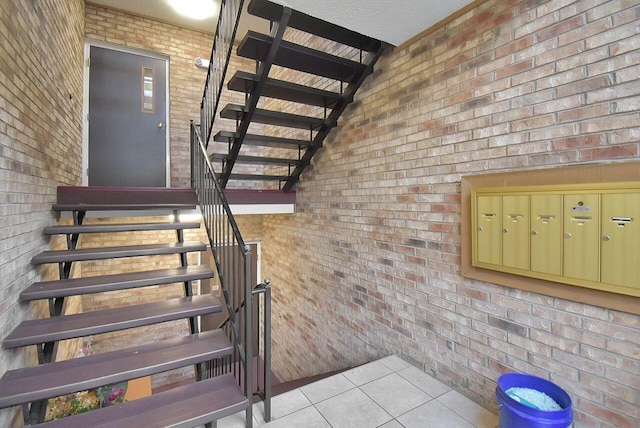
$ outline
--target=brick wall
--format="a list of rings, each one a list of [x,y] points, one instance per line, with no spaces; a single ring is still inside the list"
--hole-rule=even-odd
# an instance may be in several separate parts
[[[51,210],[57,184],[80,184],[82,133],[82,46],[84,23],[84,4],[83,0],[26,2],[17,0],[5,0],[0,3],[0,131],[0,268],[3,277],[0,283],[0,338],[4,338],[23,319],[34,317],[46,310],[46,306],[18,304],[18,295],[35,280],[57,277],[57,268],[33,268],[30,263],[31,257],[50,246],[54,248],[64,243],[55,239],[47,243],[42,234],[42,227],[56,223]],[[8,351],[0,348],[0,376],[6,371],[27,365],[35,361],[35,349]],[[17,409],[0,410],[0,426],[16,426],[21,417]]]
[[[638,158],[640,81],[639,9],[637,2],[605,1],[488,0],[454,21],[406,47],[387,52],[298,185],[296,215],[265,216],[263,227],[263,272],[274,281],[274,369],[283,380],[354,365],[389,354],[397,354],[488,407],[494,407],[495,380],[503,371],[522,371],[548,378],[566,388],[574,399],[575,427],[637,427],[640,420],[640,316],[462,278],[460,274],[460,180],[462,175],[596,162],[618,162]]]

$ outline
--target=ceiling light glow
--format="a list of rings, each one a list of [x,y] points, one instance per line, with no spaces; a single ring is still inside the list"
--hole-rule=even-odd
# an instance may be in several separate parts
[[[167,0],[168,4],[178,13],[186,17],[197,20],[202,20],[213,17],[216,13],[216,4],[214,0]]]

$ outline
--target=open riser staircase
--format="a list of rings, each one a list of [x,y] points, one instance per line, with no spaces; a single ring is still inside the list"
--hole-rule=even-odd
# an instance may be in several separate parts
[[[283,193],[292,189],[369,74],[387,46],[383,43],[265,0],[250,0],[248,13],[271,21],[272,31],[267,35],[249,31],[237,47],[236,55],[255,61],[255,70],[239,70],[225,79],[244,0],[223,0],[201,107],[201,124],[191,126],[192,189],[77,187],[60,187],[53,210],[58,214],[70,213],[74,224],[46,227],[44,235],[65,235],[68,249],[43,252],[33,258],[32,265],[58,265],[59,280],[34,283],[19,296],[22,302],[48,301],[49,317],[21,322],[2,342],[4,349],[35,347],[40,365],[9,371],[0,380],[0,408],[21,406],[25,424],[46,427],[177,427],[214,426],[217,419],[245,410],[247,428],[252,426],[252,400],[257,393],[264,402],[265,421],[270,419],[270,352],[265,352],[261,380],[254,368],[258,348],[267,350],[270,339],[270,289],[268,283],[257,286],[250,282],[251,255],[241,237],[224,193],[229,181],[274,183]],[[147,397],[43,423],[48,399],[185,367],[192,367],[196,381]],[[129,217],[156,216],[159,211],[178,218],[181,211],[200,207],[223,293],[221,300],[211,295],[194,295],[192,282],[212,278],[215,272],[207,266],[189,266],[187,254],[206,250],[206,243],[184,241],[184,230],[199,228],[201,223],[168,222],[144,223],[83,224],[88,213],[127,212]],[[188,335],[142,345],[132,342],[130,347],[65,361],[55,361],[58,342],[155,324],[161,325],[182,320],[188,327]],[[64,312],[66,298],[177,283],[183,284],[183,297],[69,315]],[[100,260],[140,257],[172,256],[178,260],[180,266],[88,277],[73,278],[74,265]],[[83,235],[175,231],[175,241],[111,247],[90,247],[83,245]],[[286,40],[287,30],[329,41],[330,52],[325,52]],[[253,331],[256,296],[263,296],[264,318],[259,318],[264,331],[264,342],[256,342]],[[199,332],[197,318],[223,312],[221,329]],[[245,103],[217,108],[224,88],[245,94]],[[235,128],[213,132],[216,116],[235,121]],[[237,165],[255,165],[259,173],[245,174],[233,172]]]
[[[194,189],[75,187],[60,187],[58,191],[58,203],[52,207],[58,213],[72,212],[74,224],[49,227],[44,230],[45,235],[66,235],[68,246],[66,250],[45,251],[32,259],[33,265],[58,264],[61,279],[35,283],[19,295],[21,301],[48,300],[51,317],[24,321],[4,339],[2,346],[8,349],[33,346],[37,348],[39,365],[7,372],[0,380],[0,408],[22,405],[25,424],[46,427],[105,427],[109,426],[152,427],[190,427],[208,423],[247,408],[248,401],[235,376],[230,368],[234,348],[227,335],[221,329],[198,332],[197,317],[217,313],[222,310],[222,303],[212,295],[194,295],[192,281],[210,279],[215,275],[209,266],[187,264],[187,253],[206,251],[206,245],[201,242],[185,242],[184,230],[200,228],[200,222],[144,222],[144,216],[156,216],[158,212],[172,214],[178,220],[180,211],[196,209],[197,200]],[[100,387],[192,365],[197,381],[154,395],[41,424],[49,398]],[[130,347],[55,363],[55,347],[59,341],[172,321],[182,320],[188,328],[188,335],[141,345],[132,343]],[[70,297],[152,286],[166,286],[178,283],[184,284],[184,297],[70,315],[63,314],[64,300]],[[152,257],[165,255],[176,257],[175,267],[89,277],[71,278],[72,264],[85,262],[143,256]],[[105,234],[134,233],[144,231],[175,231],[176,240],[172,242],[110,247],[84,247],[82,236],[96,233]],[[86,214],[97,211],[103,217],[114,211],[125,211],[127,216],[140,217],[140,223],[82,224]],[[216,377],[210,377],[210,367],[218,367]]]
[[[250,186],[242,183],[260,181],[264,183],[263,188],[292,189],[332,129],[337,126],[339,117],[353,100],[357,91],[372,72],[374,65],[388,45],[382,42],[265,0],[251,0],[247,6],[248,13],[270,21],[272,30],[269,35],[249,30],[237,47],[235,55],[255,61],[255,70],[237,70],[226,83],[227,90],[243,93],[245,97],[244,105],[230,103],[221,108],[220,117],[235,121],[236,129],[224,129],[211,136],[221,88],[213,98],[206,89],[202,105],[202,132],[212,163],[218,170],[217,175],[223,188],[231,181],[239,188]],[[226,64],[215,64],[221,57],[213,52],[207,86],[213,85],[212,79],[217,70],[227,70]],[[300,45],[286,39],[287,31],[297,39],[317,40],[318,49]],[[235,172],[251,164],[251,173]]]

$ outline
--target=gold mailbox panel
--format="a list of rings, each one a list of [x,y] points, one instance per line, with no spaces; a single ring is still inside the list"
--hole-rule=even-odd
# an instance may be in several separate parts
[[[599,194],[571,194],[564,196],[564,214],[563,275],[567,277],[592,281],[599,281]]]
[[[476,234],[477,238],[476,247],[476,255],[475,259],[480,263],[486,263],[496,265],[501,265],[502,261],[502,225],[501,221],[502,217],[502,196],[479,196],[477,199],[477,216],[476,221],[477,229]]]
[[[601,249],[602,253],[601,262],[601,282],[629,287],[640,287],[640,226],[638,222],[640,214],[640,193],[624,193],[620,194],[602,194],[602,234]]]
[[[472,215],[475,222],[475,229],[472,234],[472,265],[476,267],[583,287],[640,297],[640,182],[575,185],[564,187],[558,185],[478,188],[472,192]]]
[[[562,195],[555,194],[531,195],[531,270],[535,272],[545,273],[555,275],[562,275],[562,247],[563,219],[562,215],[563,211],[563,199]]]
[[[502,266],[528,270],[530,265],[529,222],[529,196],[517,195],[519,196],[502,196],[502,226],[503,230],[502,245]]]

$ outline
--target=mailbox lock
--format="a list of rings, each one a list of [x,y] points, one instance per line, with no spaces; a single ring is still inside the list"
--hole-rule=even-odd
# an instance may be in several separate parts
[[[530,233],[534,236],[536,236],[538,233],[538,231],[536,230],[534,230]]]
[[[609,235],[606,235],[603,237],[603,241],[609,241],[611,239]]]
[[[572,237],[571,233],[566,233],[565,236],[567,238],[571,238]]]

